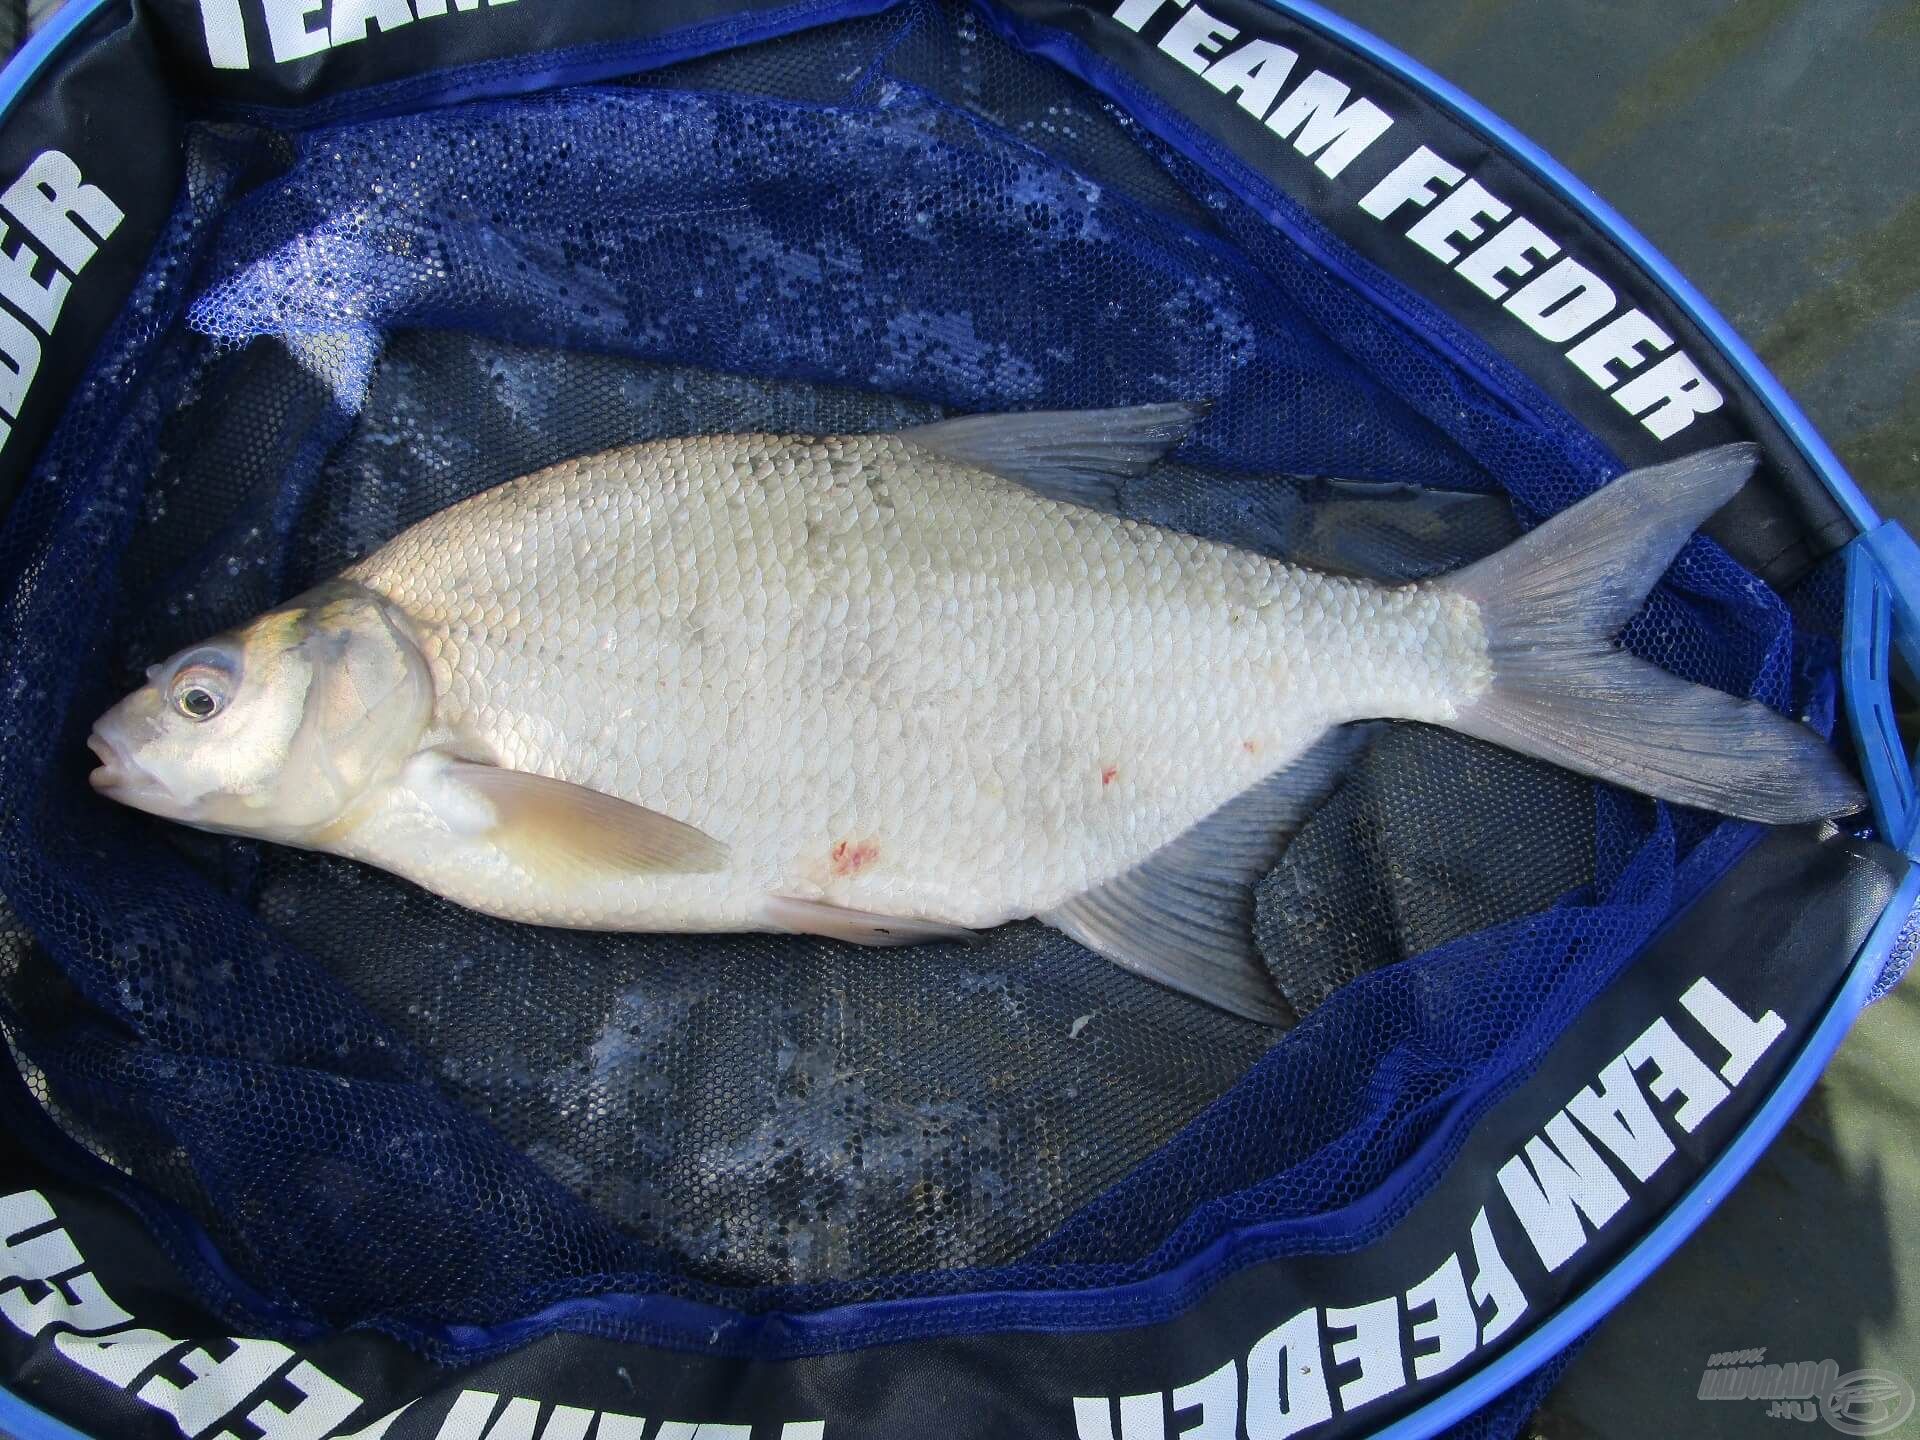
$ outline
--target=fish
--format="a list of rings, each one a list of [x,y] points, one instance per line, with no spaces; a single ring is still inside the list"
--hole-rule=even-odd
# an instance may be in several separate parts
[[[1413,584],[1328,574],[1118,515],[1119,491],[1185,440],[1207,407],[1173,402],[1104,410],[965,416],[883,435],[688,435],[569,460],[475,495],[423,519],[332,579],[166,660],[93,726],[91,785],[112,800],[188,826],[329,853],[385,869],[463,906],[517,922],[608,931],[794,933],[876,945],[967,939],[1006,923],[1038,918],[1132,972],[1262,1024],[1290,1019],[1252,940],[1252,889],[1381,721],[1435,724],[1661,799],[1775,825],[1826,819],[1861,809],[1861,787],[1816,731],[1761,704],[1683,681],[1615,642],[1690,535],[1740,489],[1760,459],[1755,445],[1728,445],[1622,475],[1488,558]]]

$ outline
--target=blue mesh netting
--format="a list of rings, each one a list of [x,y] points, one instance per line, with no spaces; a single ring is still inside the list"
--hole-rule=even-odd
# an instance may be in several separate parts
[[[1485,786],[1440,762],[1411,790],[1403,766],[1376,758],[1372,781],[1438,827],[1480,824],[1481,909],[1422,931],[1421,953],[1362,956],[1354,979],[1280,1040],[1133,980],[1038,926],[1007,926],[980,952],[907,966],[811,941],[560,935],[486,920],[347,862],[181,832],[90,800],[81,738],[94,715],[151,660],[302,588],[457,497],[584,450],[692,430],[876,428],[946,413],[1210,395],[1217,409],[1173,465],[1127,493],[1134,514],[1317,559],[1337,477],[1506,495],[1527,523],[1587,493],[1618,467],[1476,341],[1407,295],[1416,334],[1295,243],[1311,222],[1276,195],[1257,211],[1076,82],[1000,40],[969,7],[927,3],[616,85],[474,104],[284,136],[210,125],[194,132],[190,183],[152,266],[0,535],[0,646],[14,656],[0,709],[0,1013],[45,1105],[111,1163],[214,1304],[265,1332],[376,1323],[445,1355],[485,1349],[483,1327],[579,1297],[663,1292],[764,1313],[907,1295],[1100,1287],[1158,1272],[1250,1221],[1275,1222],[1270,1252],[1355,1243],[1382,1231],[1425,1180],[1381,1186],[1429,1137],[1458,1129],[1520,1077],[1668,914],[1734,856],[1752,833],[1513,765]],[[1796,612],[1704,538],[1692,542],[1627,639],[1681,675],[1832,719],[1832,664],[1818,595]],[[1361,892],[1299,860],[1289,883],[1337,908]],[[1525,881],[1549,832],[1566,867],[1548,904]],[[209,1232],[230,1272],[195,1251],[181,1217]],[[572,1322],[628,1326],[616,1306]]]

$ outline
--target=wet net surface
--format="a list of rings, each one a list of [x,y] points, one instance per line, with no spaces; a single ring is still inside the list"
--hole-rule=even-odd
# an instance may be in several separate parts
[[[697,431],[882,429],[956,412],[1212,397],[1217,408],[1176,460],[1126,491],[1130,513],[1333,568],[1412,575],[1450,568],[1587,492],[1618,467],[1492,361],[1477,380],[1310,262],[1285,234],[1058,71],[1000,41],[971,9],[929,3],[617,84],[277,137],[232,127],[196,131],[189,189],[152,269],[0,537],[0,645],[12,655],[0,715],[0,1012],[37,1095],[116,1167],[213,1302],[267,1333],[303,1324],[377,1323],[446,1355],[469,1345],[441,1327],[504,1321],[575,1296],[650,1290],[763,1311],[978,1289],[1090,1287],[1153,1274],[1239,1224],[1315,1216],[1370,1194],[1445,1116],[1486,1101],[1539,1054],[1744,830],[1648,805],[1437,731],[1394,730],[1307,829],[1260,892],[1260,945],[1304,1022],[1280,1038],[1137,981],[1038,925],[1007,926],[978,951],[855,952],[816,941],[577,935],[493,922],[353,863],[186,832],[91,799],[85,729],[152,661],[301,589],[451,501],[546,463],[617,443]],[[1683,676],[1832,718],[1829,576],[1791,610],[1706,540],[1692,543],[1627,640]],[[178,1216],[205,1228],[243,1285],[193,1259]],[[1390,1222],[1390,1197],[1351,1222],[1354,1242]]]

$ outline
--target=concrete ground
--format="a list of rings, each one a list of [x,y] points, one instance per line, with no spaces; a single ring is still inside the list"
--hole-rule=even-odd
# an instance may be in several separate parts
[[[1555,154],[1649,237],[1731,320],[1790,389],[1883,512],[1920,533],[1920,5],[1912,0],[1327,0],[1328,4],[1444,74]],[[1769,1361],[1836,1360],[1840,1370],[1881,1368],[1920,1378],[1920,979],[1870,1009],[1787,1130],[1737,1191],[1678,1254],[1598,1328],[1534,1423],[1542,1440],[1653,1436],[1744,1437],[1798,1432],[1767,1417],[1764,1403],[1699,1401],[1700,1373],[1712,1352],[1765,1347]],[[1920,1413],[1901,1432],[1920,1435]]]

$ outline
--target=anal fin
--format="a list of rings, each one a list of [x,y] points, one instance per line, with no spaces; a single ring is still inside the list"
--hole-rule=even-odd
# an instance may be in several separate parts
[[[1253,942],[1254,886],[1274,865],[1295,832],[1373,739],[1377,724],[1345,726],[1329,732],[1292,765],[1255,784],[1132,869],[1038,918],[1121,967],[1239,1016],[1273,1026],[1290,1026],[1298,1018],[1278,992]]]

